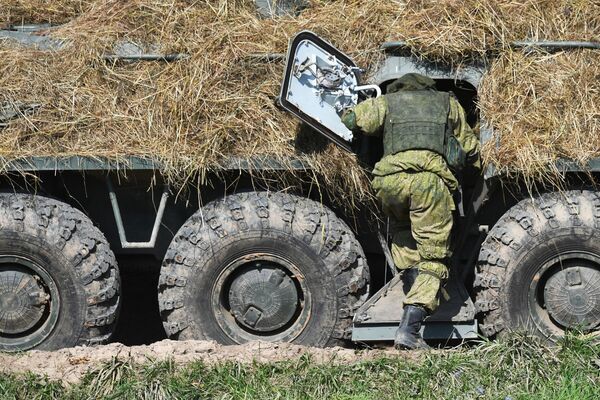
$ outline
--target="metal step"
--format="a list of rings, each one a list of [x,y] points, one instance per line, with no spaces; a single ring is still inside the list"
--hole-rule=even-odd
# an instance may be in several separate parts
[[[403,286],[401,275],[397,275],[381,289],[359,309],[354,317],[352,339],[354,341],[380,341],[393,340],[395,332],[402,317],[403,310],[402,303],[406,295]],[[463,284],[455,279],[451,279],[446,286],[446,290],[450,296],[448,301],[442,301],[437,311],[426,319],[422,330],[423,338],[428,339],[468,339],[477,338],[477,322],[475,318],[475,307]]]

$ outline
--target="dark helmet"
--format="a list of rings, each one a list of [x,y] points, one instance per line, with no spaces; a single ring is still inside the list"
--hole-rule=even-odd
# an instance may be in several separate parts
[[[402,90],[414,90],[435,89],[435,81],[428,77],[420,74],[414,73],[408,73],[397,79],[387,86],[387,93],[393,93]]]

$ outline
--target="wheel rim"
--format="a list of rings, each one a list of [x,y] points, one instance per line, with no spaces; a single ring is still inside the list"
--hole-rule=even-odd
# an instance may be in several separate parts
[[[27,350],[41,343],[49,336],[57,322],[60,302],[58,289],[54,280],[42,266],[29,258],[21,256],[4,255],[0,257],[0,348],[4,350]]]
[[[222,330],[234,341],[240,343],[252,340],[275,341],[291,341],[303,331],[309,318],[311,303],[310,295],[305,280],[299,270],[292,262],[281,256],[261,253],[242,256],[227,265],[213,286],[212,295],[213,314]]]
[[[544,326],[549,327],[552,335],[563,335],[565,330],[574,329],[579,329],[587,331],[593,330],[600,325],[600,257],[590,253],[576,252],[568,252],[560,254],[545,262],[532,279],[529,292],[529,303],[535,323],[543,330]]]

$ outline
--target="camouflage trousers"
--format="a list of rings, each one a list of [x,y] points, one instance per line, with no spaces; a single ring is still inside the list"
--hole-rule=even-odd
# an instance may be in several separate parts
[[[378,198],[382,204],[383,210],[390,219],[392,238],[392,253],[395,264],[401,270],[417,266],[419,273],[414,284],[404,300],[404,304],[424,306],[429,312],[434,312],[439,305],[439,296],[442,283],[448,278],[448,269],[444,262],[450,255],[450,236],[453,223],[453,211],[455,207],[451,192],[439,176],[430,172],[400,172],[385,176],[374,177],[372,184]]]

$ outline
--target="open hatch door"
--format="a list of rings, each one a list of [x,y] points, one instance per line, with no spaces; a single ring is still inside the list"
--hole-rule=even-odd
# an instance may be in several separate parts
[[[358,105],[360,92],[373,94],[377,96],[382,93],[377,85],[368,85],[360,86],[359,81],[361,71],[349,57],[310,31],[302,31],[291,40],[288,51],[285,71],[280,96],[280,103],[283,108],[290,112],[335,143],[348,151],[352,151],[353,133],[341,121],[340,117],[344,109]]]

